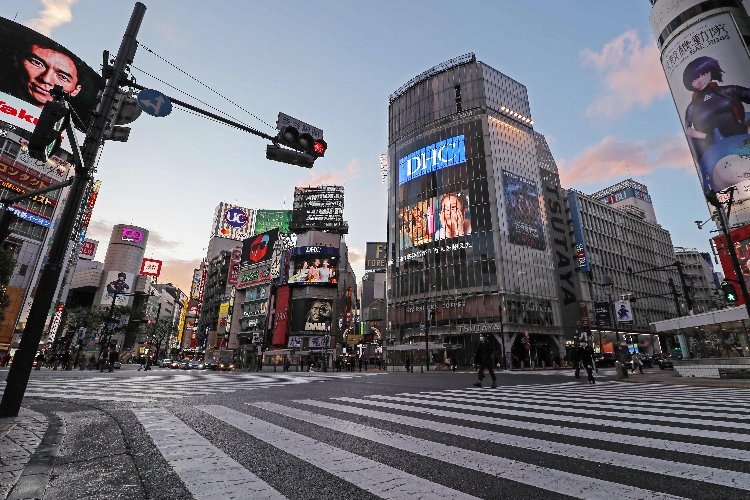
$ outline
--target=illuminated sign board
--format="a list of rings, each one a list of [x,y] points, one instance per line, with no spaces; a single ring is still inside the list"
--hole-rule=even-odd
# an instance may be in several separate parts
[[[139,243],[143,240],[143,233],[139,230],[134,228],[128,227],[123,227],[121,237],[122,241],[126,241],[130,242]]]
[[[162,266],[162,261],[148,258],[143,258],[140,270],[140,274],[143,275],[158,277]]]
[[[251,209],[223,202],[216,207],[212,228],[211,237],[217,236],[237,240],[243,240],[250,237],[252,227],[254,222],[255,212]]]
[[[95,256],[98,244],[98,241],[90,239],[85,239],[81,244],[79,252],[79,259],[92,260]]]
[[[242,289],[254,284],[270,281],[271,279],[269,266],[258,266],[251,269],[241,271],[237,280],[237,289]]]
[[[291,332],[298,332],[306,331],[310,332],[330,332],[331,328],[333,313],[333,301],[329,299],[309,298],[292,300],[292,311]]]
[[[411,180],[428,173],[450,166],[459,164],[466,161],[466,155],[464,135],[460,135],[434,143],[411,153],[403,157],[399,161],[399,184],[403,184]]]
[[[385,269],[387,261],[387,242],[366,242],[365,271]]]
[[[275,243],[278,239],[279,233],[279,229],[274,229],[267,232],[248,238],[243,241],[242,247],[241,264],[243,267],[267,261],[272,258]]]

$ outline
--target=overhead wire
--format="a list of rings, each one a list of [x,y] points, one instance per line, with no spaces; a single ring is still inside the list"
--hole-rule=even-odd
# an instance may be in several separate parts
[[[270,128],[275,131],[275,127],[271,125],[259,117],[222,94],[203,82],[194,77],[179,67],[158,54],[148,47],[139,42],[139,46],[173,68],[179,71],[204,87],[256,119]],[[232,116],[206,104],[205,102],[201,101],[185,92],[170,85],[173,88],[185,94],[207,106],[235,120]],[[143,70],[132,66],[134,68],[153,78],[157,78]],[[156,79],[162,83],[167,83],[160,80]]]

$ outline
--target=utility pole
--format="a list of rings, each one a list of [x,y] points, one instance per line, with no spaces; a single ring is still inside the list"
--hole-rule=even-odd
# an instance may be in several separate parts
[[[146,8],[144,4],[137,1],[121,43],[112,71],[109,75],[92,125],[87,134],[81,151],[79,151],[72,125],[68,123],[66,131],[71,143],[75,160],[75,176],[58,226],[53,237],[48,260],[41,273],[38,288],[19,347],[7,377],[7,382],[0,405],[0,417],[14,417],[18,415],[28,382],[32,366],[55,293],[55,284],[58,282],[76,218],[102,142],[107,118],[112,108],[119,84],[124,77],[126,66],[132,62],[137,48],[137,36]]]

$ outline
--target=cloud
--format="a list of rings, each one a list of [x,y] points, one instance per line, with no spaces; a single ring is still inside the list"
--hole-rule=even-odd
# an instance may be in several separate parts
[[[348,257],[350,265],[354,268],[355,267],[360,268],[363,270],[365,266],[365,256],[364,252],[360,249],[355,247],[349,246],[348,249]],[[361,277],[363,275],[360,273],[354,273]]]
[[[25,23],[28,27],[45,35],[50,36],[53,29],[61,25],[68,23],[72,20],[72,14],[71,7],[75,4],[77,0],[41,0],[43,8],[38,17],[31,19]]]
[[[193,275],[193,270],[199,267],[201,260],[200,258],[192,260],[182,260],[170,258],[169,260],[164,260],[160,275],[158,279],[158,283],[171,283],[179,288],[184,293],[189,296]]]
[[[344,167],[346,171],[343,175],[337,172],[329,171],[311,171],[307,179],[298,182],[296,187],[301,187],[325,185],[346,185],[347,182],[360,177],[359,170],[359,163],[358,159],[354,158]]]
[[[601,117],[612,119],[620,118],[636,107],[645,108],[653,101],[669,94],[669,88],[660,61],[659,50],[654,42],[642,44],[635,30],[629,30],[609,42],[598,52],[587,49],[581,50],[580,57],[584,67],[591,67],[604,76],[605,89],[600,92],[586,110],[586,116],[590,118]]]
[[[563,159],[559,163],[560,178],[563,186],[573,186],[585,183],[607,182],[617,178],[647,175],[658,169],[666,168],[675,169],[685,169],[693,173],[695,167],[684,136],[677,136],[631,142],[618,140],[611,137],[605,137],[597,144],[586,149],[576,157],[569,161]]]

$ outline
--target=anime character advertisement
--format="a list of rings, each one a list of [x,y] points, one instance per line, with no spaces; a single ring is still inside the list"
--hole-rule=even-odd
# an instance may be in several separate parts
[[[526,246],[538,250],[544,250],[546,246],[539,202],[539,192],[535,182],[511,172],[503,170],[503,178],[506,213],[510,243]]]
[[[750,100],[750,61],[733,16],[729,13],[722,13],[705,18],[700,22],[687,28],[672,39],[663,51],[662,64],[681,119],[691,152],[697,166],[704,192],[717,192],[736,185],[741,192],[750,190],[750,115],[747,111]]]

